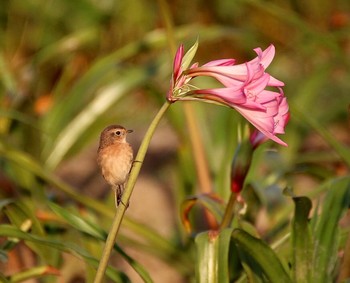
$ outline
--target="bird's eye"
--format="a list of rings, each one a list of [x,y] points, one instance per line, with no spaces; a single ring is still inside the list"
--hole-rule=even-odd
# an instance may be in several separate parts
[[[116,137],[117,136],[120,136],[121,134],[121,130],[120,132],[119,130],[115,132]]]

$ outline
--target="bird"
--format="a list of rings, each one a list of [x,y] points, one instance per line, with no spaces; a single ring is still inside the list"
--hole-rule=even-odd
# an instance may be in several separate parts
[[[115,196],[115,204],[117,208],[122,201],[121,200],[125,187],[133,162],[133,150],[129,143],[126,140],[127,134],[132,133],[134,130],[128,130],[122,126],[118,125],[110,125],[101,132],[99,145],[97,153],[97,162],[101,170],[103,176],[107,183],[112,186]]]

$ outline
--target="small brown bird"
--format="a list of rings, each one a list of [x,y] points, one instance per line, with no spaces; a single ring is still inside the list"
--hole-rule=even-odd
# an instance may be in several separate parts
[[[100,142],[98,150],[98,155],[97,162],[101,169],[104,179],[111,185],[115,192],[115,202],[117,207],[120,203],[124,191],[124,187],[129,175],[133,161],[133,151],[131,146],[126,140],[127,134],[133,132],[132,130],[127,130],[123,127],[119,125],[112,125],[105,128],[102,132],[100,138]]]

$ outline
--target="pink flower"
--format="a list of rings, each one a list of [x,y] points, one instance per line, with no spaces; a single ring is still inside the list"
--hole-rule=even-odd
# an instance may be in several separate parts
[[[198,68],[198,63],[195,63],[188,69],[185,67],[190,64],[183,62],[184,56],[184,48],[181,44],[176,53],[173,66],[173,73],[171,83],[171,87],[167,95],[167,100],[170,102],[174,102],[178,100],[185,100],[185,97],[192,88],[188,85],[189,81],[193,79],[194,76],[188,76],[183,73],[189,70]],[[235,59],[218,59],[220,60],[215,60],[208,63],[203,66],[229,66],[235,63]],[[194,50],[195,48],[194,54],[198,45],[194,45]],[[188,62],[192,60],[192,58],[188,58]]]
[[[183,72],[182,67],[182,61],[184,54],[184,49],[183,45],[180,45],[175,56],[173,67],[173,72],[171,84],[171,87],[167,95],[167,97],[168,101],[173,102],[177,101],[176,97],[181,97],[182,91],[182,87],[188,83],[192,78],[191,77],[187,77],[182,75]]]
[[[183,46],[180,47],[175,57],[172,87],[168,94],[168,100],[172,102],[179,100],[201,100],[207,102],[215,103],[234,108],[262,133],[266,137],[282,145],[288,145],[275,135],[283,133],[289,117],[287,101],[282,90],[284,83],[273,77],[265,71],[272,61],[275,54],[275,48],[271,44],[267,49],[263,51],[259,48],[254,49],[258,56],[254,59],[243,64],[235,65],[235,59],[225,59],[212,61],[200,67],[196,63],[187,69],[182,68]],[[225,87],[212,89],[196,89],[189,84],[190,80],[200,76],[206,76],[213,77]]]

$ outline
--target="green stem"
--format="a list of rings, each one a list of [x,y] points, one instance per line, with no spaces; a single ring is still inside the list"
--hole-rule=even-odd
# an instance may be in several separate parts
[[[171,104],[169,102],[165,102],[153,120],[147,131],[138,151],[137,155],[130,174],[129,179],[122,197],[121,204],[128,204],[135,184],[138,176],[150,142],[155,130],[164,114]],[[103,252],[97,271],[94,281],[94,283],[98,283],[102,282],[108,263],[119,229],[125,213],[127,206],[123,205],[119,205],[114,217],[113,221]]]
[[[230,198],[225,210],[225,212],[222,221],[220,225],[220,230],[221,230],[228,227],[231,223],[233,218],[234,206],[237,198],[237,194],[233,192],[231,192]]]

